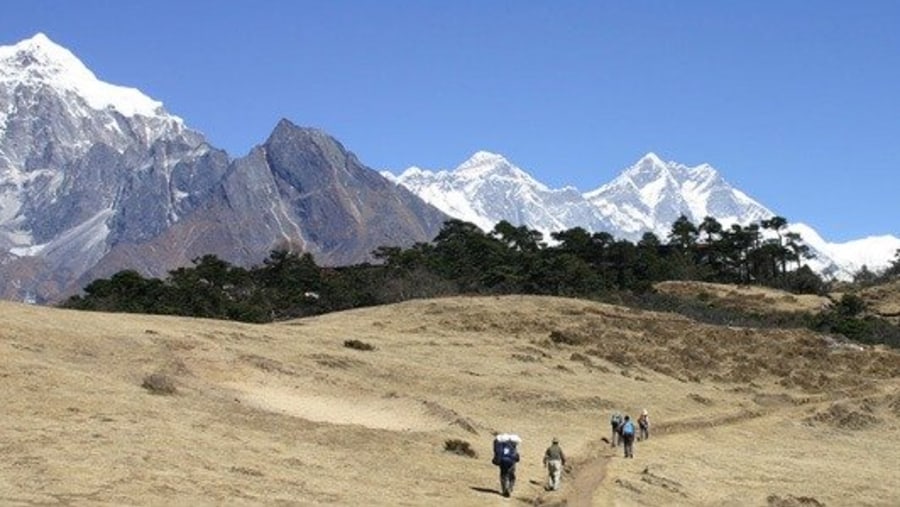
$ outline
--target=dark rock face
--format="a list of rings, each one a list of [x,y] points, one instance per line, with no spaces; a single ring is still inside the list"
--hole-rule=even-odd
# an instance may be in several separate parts
[[[364,166],[335,139],[318,130],[301,128],[283,119],[265,143],[255,148],[245,157],[233,161],[221,181],[205,203],[203,212],[188,218],[172,229],[176,231],[191,228],[204,231],[203,253],[215,253],[224,259],[239,265],[259,264],[273,248],[289,243],[313,254],[319,265],[345,265],[371,260],[371,252],[379,246],[408,246],[417,241],[428,241],[434,237],[447,217],[412,194],[394,185],[376,172]],[[208,222],[213,218],[219,223],[213,228]]]
[[[383,245],[409,245],[416,241],[429,240],[436,235],[446,216],[407,191],[394,185],[375,171],[364,166],[335,139],[317,130],[300,128],[283,119],[264,145],[265,161],[283,206],[281,211],[295,224],[302,224],[302,241],[321,263],[346,264],[368,259],[372,250]]]
[[[148,276],[165,277],[169,271],[210,253],[234,264],[245,266],[259,265],[273,249],[287,245],[312,253],[319,265],[345,265],[371,260],[371,252],[379,246],[405,246],[434,238],[447,216],[363,165],[337,141],[320,131],[298,127],[285,120],[280,122],[266,143],[253,149],[247,156],[230,162],[226,153],[202,144],[190,144],[181,139],[156,141],[142,153],[139,144],[120,152],[104,143],[95,144],[82,156],[63,164],[54,192],[47,191],[58,176],[34,179],[36,191],[21,211],[35,243],[48,245],[36,256],[7,255],[0,265],[0,276],[11,281],[0,296],[16,300],[30,294],[40,301],[53,301],[74,293],[94,279],[107,277],[123,269],[135,269]]]

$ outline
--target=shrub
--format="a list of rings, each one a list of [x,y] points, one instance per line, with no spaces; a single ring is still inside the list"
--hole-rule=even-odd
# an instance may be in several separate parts
[[[473,448],[472,450],[470,443],[466,441],[458,439],[447,439],[444,444],[444,451],[472,458],[477,458],[477,454]]]
[[[809,326],[814,330],[826,333],[836,333],[855,341],[868,344],[882,344],[895,348],[900,348],[900,326],[895,325],[884,319],[869,315],[863,317],[864,303],[859,297],[851,295],[845,295],[837,305],[819,315]]]
[[[160,373],[154,373],[144,377],[142,384],[143,388],[148,390],[151,394],[167,395],[176,393],[176,387],[174,381],[167,375]]]
[[[585,343],[585,338],[573,332],[554,330],[549,335],[551,341],[556,344],[575,345],[580,345]]]
[[[345,347],[357,350],[366,351],[372,351],[376,349],[376,347],[370,344],[356,339],[346,340],[345,339],[344,344]]]

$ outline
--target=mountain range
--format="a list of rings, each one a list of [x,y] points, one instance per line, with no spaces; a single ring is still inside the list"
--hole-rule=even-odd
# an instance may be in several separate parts
[[[778,215],[771,210],[727,182],[715,168],[707,164],[690,167],[673,161],[663,161],[655,153],[648,153],[610,182],[583,193],[572,187],[553,189],[538,181],[501,155],[480,151],[453,170],[428,170],[412,166],[398,175],[383,170],[383,175],[408,189],[449,215],[471,222],[488,231],[501,220],[540,231],[548,241],[552,232],[580,226],[592,232],[605,231],[618,238],[636,241],[645,233],[650,232],[662,239],[667,238],[675,221],[683,215],[696,225],[709,215],[727,227],[733,224],[748,225]],[[871,237],[844,243],[831,243],[825,240],[811,227],[800,222],[788,223],[785,232],[797,232],[815,256],[807,261],[811,268],[827,277],[846,280],[864,266],[876,271],[887,267],[900,247],[900,239],[890,235]]]
[[[273,249],[285,247],[312,253],[321,265],[351,264],[370,259],[371,251],[382,245],[407,245],[432,239],[448,216],[365,166],[332,137],[316,129],[301,128],[286,120],[280,121],[266,141],[235,160],[140,91],[101,82],[72,53],[40,34],[14,45],[0,48],[0,275],[3,299],[51,301],[75,292],[93,280],[128,268],[156,278],[203,255],[213,254],[235,265],[260,265]]]
[[[633,240],[646,231],[665,237],[672,222],[682,213],[697,222],[708,214],[726,222],[749,223],[774,213],[728,184],[710,165],[688,167],[648,154],[611,182],[585,194],[574,188],[550,189],[498,154],[479,152],[453,171],[429,171],[412,167],[398,176],[370,169],[327,133],[280,120],[268,138],[243,157],[233,158],[139,90],[102,82],[76,56],[41,33],[11,46],[0,47],[0,281],[0,298],[50,302],[75,293],[91,281],[128,268],[156,278],[203,255],[212,254],[236,265],[260,265],[273,249],[285,247],[311,252],[320,265],[344,265],[372,260],[371,251],[380,246],[405,246],[432,239],[448,217],[464,218],[489,231],[500,219],[548,233],[577,226]],[[886,264],[900,244],[892,235],[836,245],[822,240],[810,227],[794,224],[818,254],[819,272],[845,277],[863,262],[874,269]]]

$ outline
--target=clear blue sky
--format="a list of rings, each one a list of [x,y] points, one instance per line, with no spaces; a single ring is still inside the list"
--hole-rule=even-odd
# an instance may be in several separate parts
[[[383,0],[279,1],[32,1],[6,2],[0,14],[0,44],[11,44],[40,31],[74,52],[103,80],[139,88],[236,157],[265,140],[280,118],[329,131],[368,166],[397,172],[411,165],[450,170],[479,148],[499,152],[549,186],[573,185],[585,192],[605,183],[648,151],[691,165],[708,161],[729,181],[789,220],[809,223],[832,242],[879,234],[900,234],[900,1],[769,0],[765,1],[490,1]]]

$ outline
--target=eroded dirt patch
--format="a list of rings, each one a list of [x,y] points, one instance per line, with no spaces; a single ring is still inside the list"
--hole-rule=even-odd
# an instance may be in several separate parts
[[[344,425],[359,425],[374,429],[383,429],[397,431],[428,431],[446,428],[447,422],[432,413],[425,404],[411,399],[392,396],[386,397],[364,397],[352,398],[304,393],[290,388],[237,384],[229,386],[239,392],[238,396],[244,403],[262,410],[289,415],[316,422]]]

